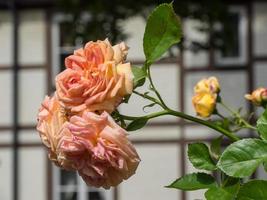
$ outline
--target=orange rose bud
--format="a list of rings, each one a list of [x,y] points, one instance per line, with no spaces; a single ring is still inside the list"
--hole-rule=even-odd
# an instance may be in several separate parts
[[[255,90],[251,93],[253,94],[247,94],[246,93],[245,98],[248,100],[252,101],[253,104],[257,106],[265,106],[267,102],[267,88],[259,88]]]
[[[210,116],[214,111],[216,107],[216,95],[206,92],[199,92],[201,93],[197,93],[192,99],[192,102],[195,110],[198,116],[206,118]]]
[[[194,90],[195,93],[205,92],[210,93],[218,94],[220,91],[220,85],[218,79],[215,77],[210,77],[207,79],[203,79],[201,80],[195,85]]]

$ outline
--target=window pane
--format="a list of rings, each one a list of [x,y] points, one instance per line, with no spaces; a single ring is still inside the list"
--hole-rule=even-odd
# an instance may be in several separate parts
[[[194,43],[196,42],[201,44],[205,44],[207,42],[208,38],[206,33],[199,31],[198,30],[200,26],[201,28],[204,24],[198,20],[191,19],[187,19],[183,21],[184,26],[183,33],[184,31],[184,36],[186,36],[184,44],[188,50],[184,50],[184,63],[185,67],[203,67],[208,65],[208,60],[209,62],[208,56],[208,52],[201,49],[196,50],[198,51],[192,51],[195,49],[192,45],[193,41]]]
[[[179,110],[179,89],[180,89],[178,80],[180,71],[178,65],[174,64],[156,64],[151,67],[152,72],[151,73],[156,87],[167,105],[171,108],[176,109],[174,110]],[[133,94],[130,99],[128,104],[122,104],[119,108],[123,113],[129,115],[138,116],[148,114],[145,112],[156,112],[162,109],[157,106],[150,108],[142,109],[146,105],[151,104],[151,101],[145,100],[134,94]],[[163,121],[166,122],[173,121],[177,121],[177,118],[172,117],[168,116],[162,116],[162,117],[151,120],[153,124],[153,122]],[[144,92],[148,91],[149,84],[147,80],[146,83],[139,91]],[[148,94],[153,95],[153,91]]]
[[[78,192],[63,192],[65,193],[61,193],[60,196],[60,200],[78,200],[77,193]]]
[[[47,191],[46,190],[46,180],[47,175],[46,160],[46,155],[45,150],[41,147],[33,147],[31,148],[21,148],[19,152],[19,161],[20,165],[19,170],[19,188],[20,186],[19,194],[20,200],[29,200],[31,199],[46,200]]]
[[[128,55],[128,60],[144,60],[144,58],[145,58],[142,50],[143,48],[142,43],[143,39],[143,35],[145,28],[145,22],[143,18],[141,17],[133,17],[123,22],[122,23],[122,27],[124,27],[125,31],[125,33],[129,35],[129,37],[126,41],[127,46],[129,46],[130,47]]]
[[[177,178],[180,174],[180,169],[179,167],[182,162],[180,158],[180,153],[178,145],[166,144],[156,145],[136,145],[139,154],[142,160],[137,170],[136,174],[119,186],[119,193],[120,199],[135,200],[143,199],[160,200],[166,199],[171,200],[177,200],[179,196],[179,191],[175,190],[166,190],[165,185],[169,184]]]
[[[39,108],[44,98],[45,94],[45,71],[43,70],[35,70],[31,71],[27,70],[20,71],[19,84],[19,122],[21,125],[30,124],[35,124],[36,122],[36,118],[38,111]]]
[[[77,183],[77,173],[75,172],[63,170],[61,170],[60,173],[61,174],[60,177],[61,177],[60,180],[60,184],[63,185],[76,185]]]
[[[88,200],[105,200],[103,197],[103,196],[100,191],[95,191],[93,192],[88,192]]]
[[[12,142],[13,135],[11,131],[0,131],[0,144],[11,144]],[[1,164],[1,159],[0,162]]]
[[[30,65],[37,64],[44,64],[45,62],[45,49],[46,45],[45,40],[45,16],[43,11],[39,10],[27,10],[29,11],[24,11],[20,13],[19,39],[19,62],[21,65],[25,65],[30,64]]]
[[[12,115],[12,108],[11,110],[12,102],[12,80],[12,76],[11,72],[7,71],[1,71],[0,74],[0,92],[1,90],[0,97],[1,101],[0,112],[1,113],[0,118],[0,125],[11,125]],[[2,57],[1,55],[0,57]]]
[[[255,44],[254,47],[254,54],[258,56],[260,56],[267,55],[266,47],[267,45],[267,26],[266,28],[267,14],[266,10],[267,8],[267,3],[266,3],[260,2],[262,3],[255,3],[254,6],[254,15],[252,19],[254,19],[252,25],[253,25],[254,37]]]
[[[181,135],[180,128],[181,127],[175,126],[166,126],[160,127],[162,126],[157,127],[147,126],[135,132],[134,133],[130,132],[129,138],[136,141],[141,140],[171,140],[171,139],[175,140],[180,138],[180,133]]]
[[[12,165],[12,150],[11,148],[7,148],[5,149],[0,149],[0,175],[1,179],[0,184],[0,199],[3,200],[11,200],[12,198],[12,172],[13,168],[11,167]]]
[[[12,18],[10,12],[2,11],[0,11],[0,42],[1,46],[0,51],[0,67],[4,65],[4,66],[9,65],[9,67],[12,63]]]
[[[38,132],[36,131],[38,130],[21,130],[18,135],[19,137],[19,142],[22,143],[41,143],[41,140]]]

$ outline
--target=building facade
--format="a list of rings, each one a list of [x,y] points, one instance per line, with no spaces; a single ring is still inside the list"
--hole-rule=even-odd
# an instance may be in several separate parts
[[[107,191],[100,189],[87,187],[75,173],[59,170],[48,161],[46,151],[40,141],[36,128],[36,115],[41,102],[46,94],[50,94],[54,89],[54,78],[64,64],[64,58],[79,46],[67,44],[62,39],[61,23],[67,18],[63,15],[52,11],[53,1],[43,0],[34,1],[26,0],[14,4],[10,1],[0,1],[0,130],[0,200],[144,200],[148,199],[159,200],[165,199],[174,200],[184,200],[203,199],[203,192],[183,192],[163,188],[168,184],[181,175],[194,170],[186,158],[186,147],[189,142],[200,140],[208,141],[219,135],[213,131],[185,121],[170,117],[163,117],[154,120],[145,128],[130,134],[130,139],[134,142],[142,160],[136,174],[116,188]],[[219,78],[223,89],[222,95],[226,102],[233,107],[243,107],[253,112],[253,108],[247,104],[243,98],[244,94],[259,86],[267,86],[267,25],[267,3],[259,1],[244,1],[229,4],[229,8],[236,18],[236,33],[237,39],[236,50],[233,54],[225,55],[218,51],[202,50],[195,53],[189,50],[175,51],[172,57],[168,55],[153,66],[152,73],[157,87],[169,106],[178,110],[194,115],[191,103],[194,84],[203,77],[214,75]],[[130,36],[126,42],[130,48],[128,60],[137,65],[144,61],[144,56],[142,52],[142,39],[145,23],[140,17],[134,17],[122,22],[123,26]],[[128,104],[120,107],[121,112],[134,115],[142,115],[142,108],[147,102],[137,97],[133,97]],[[184,33],[190,39],[205,40],[208,36],[196,32],[194,28],[200,22],[190,19],[184,19],[183,24]],[[255,176],[264,177],[264,172],[260,169]],[[242,136],[250,135],[250,132],[241,132]],[[156,107],[147,111],[156,111]]]

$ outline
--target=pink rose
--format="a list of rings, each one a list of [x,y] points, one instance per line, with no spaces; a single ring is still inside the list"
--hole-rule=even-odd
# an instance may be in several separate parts
[[[58,165],[57,160],[56,149],[59,139],[60,139],[58,134],[61,129],[63,124],[66,122],[67,118],[64,112],[61,108],[59,103],[56,99],[55,97],[50,97],[46,96],[45,99],[42,104],[38,114],[38,120],[37,129],[38,131],[42,141],[49,151],[49,158],[53,161]]]
[[[60,166],[67,169],[73,169],[78,170],[79,174],[87,184],[97,187],[109,188],[112,186],[116,186],[125,179],[127,179],[134,174],[140,161],[139,157],[135,149],[131,143],[126,137],[127,133],[119,126],[115,122],[106,111],[100,115],[90,112],[85,111],[82,116],[72,116],[67,124],[63,128],[60,133],[60,140],[57,147],[57,150]]]
[[[110,113],[117,107],[122,100],[125,95],[131,94],[133,87],[133,77],[130,64],[129,63],[121,64],[116,65],[115,62],[107,62],[102,64],[99,64],[97,68],[90,70],[79,70],[67,69],[60,73],[56,78],[56,94],[61,104],[64,108],[69,109],[73,112],[80,112],[86,109],[89,111],[106,111]]]

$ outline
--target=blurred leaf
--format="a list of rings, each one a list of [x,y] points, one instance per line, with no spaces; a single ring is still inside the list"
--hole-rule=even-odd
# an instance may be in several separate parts
[[[226,184],[220,187],[213,187],[209,189],[209,190],[205,192],[205,196],[207,200],[231,200],[235,199],[236,196],[239,190],[240,186],[239,179],[234,179],[230,177],[226,180],[229,180]]]
[[[188,174],[176,180],[168,186],[166,187],[170,188],[174,188],[189,191],[195,190],[202,189],[210,188],[216,186],[216,184],[215,180],[211,175],[204,173],[191,173],[193,174]]]
[[[143,128],[146,124],[148,120],[144,118],[140,118],[138,119],[137,119],[133,121],[127,126],[126,130],[129,131],[133,131]]]
[[[267,140],[267,110],[265,110],[265,111],[260,117],[257,121],[257,129],[260,135],[260,136],[263,140]]]
[[[180,20],[173,10],[172,4],[168,4],[164,3],[155,8],[148,18],[145,30],[143,41],[143,47],[147,62],[152,63],[162,56],[172,45],[179,42],[181,38],[182,33],[181,28],[181,24]]]
[[[231,144],[232,145],[228,146],[222,154],[217,164],[217,167],[223,171],[225,173],[230,176],[242,178],[248,176],[252,175],[252,174],[260,164],[266,161],[267,161],[267,142],[263,141],[259,139],[255,139],[249,138],[251,139],[243,139]]]
[[[207,146],[203,143],[194,143],[188,145],[188,156],[190,161],[193,165],[194,167],[198,169],[211,170],[215,170],[216,168],[216,166],[213,161],[209,153],[209,150]]]
[[[223,138],[223,136],[218,136],[220,137],[213,139],[215,140],[212,140],[210,148],[211,154],[211,156],[217,160],[217,158],[218,160],[221,154],[221,145]]]
[[[237,196],[237,200],[266,200],[267,198],[267,189],[266,191],[267,185],[267,181],[263,180],[253,180],[251,181],[246,183],[241,187],[239,192]]]
[[[147,74],[144,67],[140,67],[132,66],[132,70],[134,77],[134,88],[142,86],[145,82]]]

